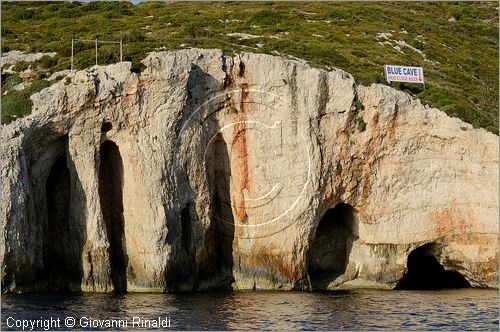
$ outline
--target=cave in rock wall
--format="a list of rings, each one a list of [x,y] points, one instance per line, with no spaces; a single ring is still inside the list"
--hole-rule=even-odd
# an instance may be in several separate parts
[[[212,256],[210,266],[201,272],[200,278],[211,278],[215,275],[218,280],[216,283],[221,288],[227,288],[234,280],[232,271],[234,263],[233,258],[234,221],[230,188],[231,169],[228,148],[223,136],[219,133],[208,147],[206,160],[207,164],[208,179],[212,198],[211,203],[211,224],[207,234],[211,248]]]
[[[446,270],[439,262],[436,256],[437,248],[437,244],[426,244],[415,249],[409,254],[407,264],[407,272],[397,285],[395,289],[410,290],[429,290],[449,288],[465,288],[470,287],[469,282],[465,279],[463,275],[456,271]]]
[[[334,280],[345,272],[348,262],[352,244],[357,238],[357,232],[353,229],[356,227],[355,212],[351,205],[340,203],[334,207],[326,211],[319,223],[316,229],[315,235],[309,250],[309,261],[308,272],[311,282],[313,288],[326,288],[330,282]]]
[[[109,243],[110,268],[112,281],[115,291],[126,291],[127,287],[127,273],[128,257],[126,251],[126,242],[124,228],[123,201],[123,168],[122,159],[117,145],[113,142],[108,140],[102,143],[100,150],[99,181],[99,194],[103,218],[106,228],[106,233]]]
[[[82,277],[81,258],[81,250],[79,229],[74,223],[75,221],[71,214],[72,208],[72,203],[71,199],[73,190],[70,173],[68,166],[68,156],[67,152],[68,140],[68,136],[63,136],[56,141],[57,153],[45,183],[46,217],[43,224],[43,267],[41,281],[45,283],[47,288],[54,290],[71,290],[78,289]]]

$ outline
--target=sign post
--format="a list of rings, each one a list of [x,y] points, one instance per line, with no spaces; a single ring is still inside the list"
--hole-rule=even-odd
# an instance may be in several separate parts
[[[385,65],[385,69],[386,79],[389,84],[393,81],[400,82],[417,83],[424,84],[424,90],[425,88],[424,75],[423,71],[423,67],[413,67],[403,66],[389,65]]]

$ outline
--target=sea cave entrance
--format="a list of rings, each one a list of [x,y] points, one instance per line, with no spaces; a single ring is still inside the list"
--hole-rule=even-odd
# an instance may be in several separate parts
[[[110,247],[109,251],[111,274],[112,281],[115,291],[126,291],[127,287],[126,273],[128,262],[128,257],[126,253],[124,226],[123,205],[123,165],[118,146],[113,141],[106,141],[101,145],[100,152],[99,183],[99,194],[102,213],[106,228],[106,232]]]
[[[437,248],[436,244],[428,243],[412,251],[408,257],[407,266],[407,272],[396,287],[396,289],[405,290],[433,290],[449,288],[466,288],[471,286],[467,280],[458,272],[445,270],[436,257]]]
[[[67,163],[67,156],[66,151],[67,141],[67,137],[63,137],[61,144],[65,146],[64,151],[55,161],[52,167],[45,183],[46,207],[47,214],[45,223],[43,229],[43,279],[47,281],[48,289],[55,290],[70,290],[80,284],[81,280],[81,262],[79,249],[78,237],[72,234],[70,222],[71,183],[70,174]]]
[[[357,221],[353,207],[348,204],[342,203],[338,203],[334,208],[327,210],[317,226],[314,238],[309,251],[309,256],[308,273],[311,280],[312,287],[316,289],[325,289],[328,284],[344,273],[346,269],[353,242],[358,238],[357,231]]]
[[[231,182],[231,166],[230,157],[227,144],[222,134],[218,133],[216,137],[212,140],[208,148],[205,160],[207,169],[211,195],[211,224],[208,232],[210,247],[209,251],[212,253],[209,266],[201,274],[201,278],[218,279],[217,283],[220,288],[229,288],[234,279],[232,270],[234,265],[233,254],[233,245],[235,228],[230,186]]]

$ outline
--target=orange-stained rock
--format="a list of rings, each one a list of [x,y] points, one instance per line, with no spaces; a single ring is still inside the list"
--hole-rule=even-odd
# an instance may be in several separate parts
[[[222,288],[245,289],[290,289],[367,287],[394,288],[406,272],[408,254],[422,245],[433,244],[436,258],[445,269],[459,272],[474,287],[498,287],[498,137],[422,104],[406,94],[383,85],[360,86],[343,70],[324,71],[300,62],[267,55],[246,53],[230,57],[217,50],[194,49],[150,54],[144,61],[147,68],[140,74],[132,73],[127,62],[69,73],[68,77],[33,96],[33,114],[2,127],[2,174],[1,219],[4,235],[0,248],[3,291],[62,289],[108,292],[117,287],[113,280],[125,278],[128,291],[166,291]],[[108,181],[123,186],[111,196],[122,201],[112,212],[102,214],[110,199],[101,197],[99,188]],[[108,139],[116,144],[115,154],[121,156],[121,165],[115,167],[100,145]],[[314,266],[332,267],[328,281],[315,280]],[[47,181],[57,160],[67,176]],[[118,220],[123,220],[123,236],[113,237],[109,234]],[[116,279],[117,268],[116,261],[125,262],[127,271]],[[56,203],[67,204],[68,211],[53,212]],[[57,246],[47,233],[57,228]],[[325,233],[315,234],[321,220]],[[108,172],[99,172],[100,166],[113,168]],[[332,213],[339,202],[344,208]]]

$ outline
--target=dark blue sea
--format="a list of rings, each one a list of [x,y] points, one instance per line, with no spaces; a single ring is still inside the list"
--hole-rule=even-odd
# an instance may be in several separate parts
[[[499,290],[469,289],[432,291],[391,291],[365,290],[322,292],[249,291],[166,294],[135,293],[123,294],[8,294],[2,296],[1,330],[20,330],[25,323],[25,330],[45,330],[128,330],[146,329],[179,330],[376,330],[380,329],[403,330],[499,330]],[[111,329],[105,324],[115,324]]]

